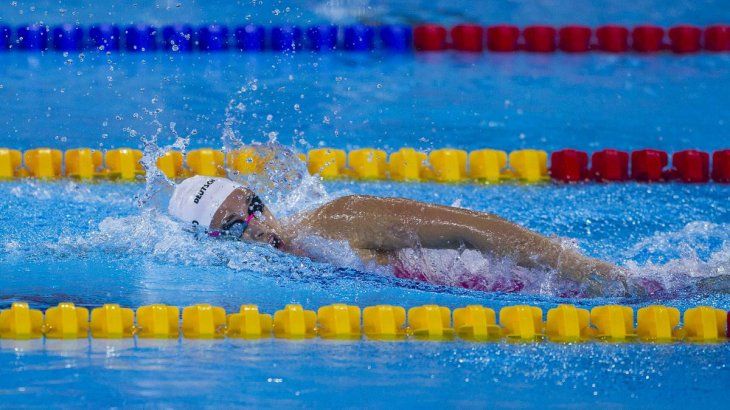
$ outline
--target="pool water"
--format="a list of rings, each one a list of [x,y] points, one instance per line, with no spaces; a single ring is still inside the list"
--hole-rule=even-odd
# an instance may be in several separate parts
[[[691,281],[675,275],[714,275],[728,268],[728,232],[727,191],[714,186],[644,185],[505,187],[343,183],[326,184],[327,191],[399,195],[447,204],[459,200],[475,209],[496,212],[542,232],[577,238],[586,252],[624,263],[635,261],[654,277],[666,279],[675,294],[631,299],[562,299],[549,293],[490,293],[419,283],[287,256],[263,248],[235,242],[197,241],[174,227],[164,215],[141,215],[134,198],[143,189],[127,184],[3,183],[2,194],[10,201],[2,217],[3,256],[2,305],[23,299],[42,309],[64,300],[91,307],[111,301],[134,307],[159,302],[182,306],[206,301],[235,312],[241,303],[257,303],[263,311],[272,312],[293,301],[312,308],[339,301],[364,306],[392,302],[409,307],[432,302],[454,308],[477,302],[496,309],[507,305],[529,303],[548,309],[566,301],[587,308],[616,301],[636,307],[656,302],[684,309],[703,304],[728,309],[730,302],[728,295],[682,288]],[[707,404],[714,407],[728,385],[728,345],[576,344],[447,343],[417,342],[236,341],[139,341],[106,342],[99,339],[88,342],[67,341],[25,342],[0,341],[0,368],[3,393],[15,403],[34,405],[53,403],[141,405],[153,401],[175,406],[235,404],[278,406],[307,403],[328,406],[414,405],[414,400],[430,405],[521,406],[601,403],[605,405],[644,404],[659,407]]]
[[[536,148],[550,150],[569,147],[592,151],[607,147],[711,150],[729,147],[727,105],[730,92],[730,56],[703,54],[688,56],[527,55],[390,55],[384,52],[281,55],[224,53],[110,55],[9,52],[0,55],[0,93],[4,102],[0,146],[24,149],[39,146],[108,148],[129,146],[153,152],[157,146],[228,147],[251,141],[302,150],[320,146],[398,148]],[[476,303],[493,308],[528,303],[546,310],[562,302],[586,307],[619,302],[636,308],[656,303],[684,309],[702,304],[730,310],[726,286],[730,263],[730,186],[717,184],[459,185],[341,182],[322,183],[303,174],[301,164],[287,164],[299,176],[284,186],[274,172],[251,183],[281,183],[262,194],[283,217],[346,193],[398,196],[495,213],[541,233],[571,240],[586,253],[626,266],[635,282],[655,284],[630,298],[565,298],[566,288],[537,273],[484,269],[484,257],[453,251],[430,251],[409,261],[432,274],[435,284],[396,278],[388,272],[358,265],[344,247],[322,247],[322,261],[297,258],[258,245],[193,237],[157,208],[165,195],[149,193],[165,185],[17,181],[0,183],[3,210],[0,214],[0,309],[22,299],[41,309],[66,301],[89,307],[111,302],[134,307],[158,302],[182,306],[205,302],[236,311],[241,303],[254,303],[269,314],[291,302],[312,308],[340,301],[363,306],[385,303],[410,307],[432,302],[453,308]],[[8,341],[0,339],[0,393],[7,406],[308,406],[336,407],[431,406],[499,407],[568,406],[720,407],[730,381],[730,344],[602,344],[423,342],[237,341]],[[309,24],[313,22],[462,22],[563,23],[650,22],[669,25],[684,21],[702,25],[730,20],[730,9],[721,2],[539,2],[494,4],[355,1],[329,2],[156,3],[148,5],[26,2],[0,8],[0,23],[15,25],[29,21],[93,23],[97,21],[166,23],[211,21]],[[486,292],[449,286],[461,275],[518,277],[529,282],[520,292]],[[709,287],[705,278],[721,278]]]

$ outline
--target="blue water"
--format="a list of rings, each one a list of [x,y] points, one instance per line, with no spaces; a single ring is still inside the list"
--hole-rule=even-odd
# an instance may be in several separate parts
[[[312,54],[281,55],[213,54],[75,55],[14,53],[0,54],[0,95],[4,101],[0,145],[24,149],[37,146],[110,148],[124,145],[142,148],[154,135],[160,147],[189,136],[188,148],[270,140],[302,150],[323,145],[349,148],[372,146],[394,149],[407,145],[423,149],[447,146],[466,148],[637,148],[651,146],[671,151],[693,147],[709,150],[730,146],[727,109],[730,92],[730,58],[726,55],[669,56],[464,55]],[[277,213],[283,215],[347,193],[399,196],[496,213],[544,234],[573,239],[584,252],[628,267],[634,278],[657,281],[662,289],[648,296],[629,298],[565,299],[551,282],[539,278],[521,293],[486,293],[447,286],[456,275],[513,273],[479,270],[483,259],[470,253],[434,252],[410,261],[419,267],[438,260],[433,273],[440,284],[414,282],[355,266],[344,248],[329,249],[330,262],[314,262],[250,244],[195,239],[155,208],[156,196],[139,206],[145,195],[143,184],[5,182],[0,185],[0,309],[19,299],[41,309],[67,300],[90,308],[109,301],[132,307],[160,302],[182,306],[205,301],[235,311],[241,303],[255,303],[268,313],[294,302],[313,308],[338,301],[361,305],[392,303],[409,307],[432,302],[454,308],[475,302],[494,308],[526,302],[547,309],[565,301],[585,307],[618,302],[638,307],[656,302],[684,309],[702,304],[730,310],[730,295],[697,287],[697,279],[725,275],[730,271],[730,186],[663,184],[496,186],[336,182],[323,184],[306,180],[265,193]],[[720,407],[730,381],[730,345],[560,344],[279,341],[76,341],[14,342],[0,339],[0,406],[264,406],[268,407],[499,406]],[[307,2],[226,3],[158,2],[153,4],[21,1],[0,7],[0,23],[15,25],[29,21],[90,23],[95,21],[168,23],[216,21],[233,24],[249,20],[264,23],[332,21],[405,22],[434,21],[450,24],[460,21],[531,23],[694,23],[702,25],[730,20],[730,9],[725,2],[503,2],[499,3],[445,2],[349,2],[343,7]]]
[[[552,150],[569,147],[592,151],[608,147],[627,149],[655,147],[671,151],[692,148],[710,150],[728,147],[727,97],[730,93],[730,55],[705,55],[679,58],[669,55],[646,57],[631,55],[617,57],[598,54],[539,56],[522,53],[511,55],[390,55],[385,53],[318,55],[302,53],[293,56],[270,53],[255,55],[237,53],[197,54],[101,55],[90,53],[81,58],[52,53],[43,56],[15,52],[1,56],[9,64],[0,66],[0,77],[6,83],[0,93],[11,106],[0,119],[11,146],[21,148],[43,144],[66,148],[88,145],[94,147],[141,146],[140,136],[129,136],[129,127],[144,135],[154,133],[158,125],[151,122],[149,112],[155,112],[162,126],[161,141],[171,143],[170,122],[181,135],[196,134],[190,146],[220,146],[221,127],[230,100],[246,105],[237,130],[245,140],[267,141],[273,131],[282,143],[304,149],[322,145],[346,148],[377,146],[392,150],[405,145],[425,149],[451,146],[467,149],[494,147],[508,150],[530,147]],[[249,86],[256,80],[259,87],[255,92]],[[241,95],[236,92],[249,85]]]

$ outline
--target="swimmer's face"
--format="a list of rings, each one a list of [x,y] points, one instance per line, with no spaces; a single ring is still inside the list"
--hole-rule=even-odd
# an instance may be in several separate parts
[[[248,216],[248,210],[252,199],[255,195],[251,190],[244,188],[238,188],[232,192],[222,204],[216,212],[210,226],[210,230],[220,230],[225,227],[235,223],[241,223],[245,222]],[[283,248],[283,242],[281,238],[281,228],[278,222],[265,205],[263,212],[256,212],[255,217],[250,221],[241,238],[241,239],[254,241],[269,244],[278,248]]]

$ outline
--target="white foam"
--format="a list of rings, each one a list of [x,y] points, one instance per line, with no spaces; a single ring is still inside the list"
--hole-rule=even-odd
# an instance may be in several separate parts
[[[687,223],[682,229],[676,231],[660,232],[643,239],[627,250],[625,257],[630,279],[649,292],[663,292],[674,293],[684,290],[691,291],[695,288],[712,288],[707,290],[726,291],[730,288],[730,224],[714,224],[703,220]],[[641,262],[636,259],[648,259]],[[712,282],[712,286],[703,286]]]

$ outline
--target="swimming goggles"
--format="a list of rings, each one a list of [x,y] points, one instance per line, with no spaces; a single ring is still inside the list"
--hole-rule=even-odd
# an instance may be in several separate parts
[[[230,237],[238,239],[242,237],[251,222],[256,216],[257,212],[261,213],[264,209],[263,201],[255,194],[250,200],[246,218],[242,220],[238,219],[234,219],[221,226],[221,230],[212,232],[209,234],[214,237],[223,236]]]

